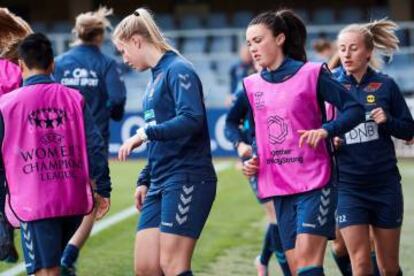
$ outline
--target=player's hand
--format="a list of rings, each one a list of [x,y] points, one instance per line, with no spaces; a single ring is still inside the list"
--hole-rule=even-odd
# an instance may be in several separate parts
[[[125,161],[132,151],[133,150],[138,147],[143,143],[143,141],[136,133],[135,135],[126,140],[121,147],[118,153],[118,159],[121,161]]]
[[[110,198],[106,198],[99,195],[100,194],[95,194],[96,209],[96,214],[95,219],[98,220],[99,220],[105,216],[108,212],[110,208]]]
[[[259,159],[257,156],[253,156],[252,158],[243,162],[243,174],[248,177],[252,177],[252,176],[256,175],[259,170],[259,163],[260,165]]]
[[[378,108],[376,108],[371,111],[371,116],[376,123],[379,124],[385,123],[387,120],[387,116],[383,109],[380,107]]]
[[[320,129],[308,130],[297,130],[300,135],[299,144],[300,149],[305,141],[308,145],[313,148],[316,148],[321,140],[325,139],[328,137],[328,133],[325,129],[321,128]]]
[[[337,149],[338,150],[344,142],[343,139],[342,139],[338,137],[334,137],[333,142],[335,149]]]
[[[144,201],[145,198],[148,191],[148,187],[144,185],[141,185],[136,188],[134,198],[135,196],[135,205],[138,211],[139,209],[139,212],[142,208]]]
[[[239,157],[242,158],[247,158],[252,156],[252,146],[245,143],[244,142],[240,142],[237,147],[237,152]]]

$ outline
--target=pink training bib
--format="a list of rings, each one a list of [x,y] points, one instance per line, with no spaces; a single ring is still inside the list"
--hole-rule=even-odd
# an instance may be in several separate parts
[[[260,168],[258,174],[258,187],[259,197],[265,198],[275,196],[296,194],[320,188],[327,184],[331,176],[331,160],[325,143],[321,142],[316,149],[311,148],[306,144],[299,148],[299,135],[298,130],[306,130],[322,128],[322,116],[317,98],[317,83],[322,64],[308,62],[303,65],[295,75],[280,83],[269,83],[258,74],[252,75],[244,79],[245,88],[253,113],[255,124],[256,141],[260,163]]]
[[[93,198],[89,180],[88,161],[83,116],[84,100],[79,92],[56,83],[28,85],[1,97],[0,110],[2,114],[4,123],[4,136],[2,146],[2,153],[5,169],[9,195],[6,206],[6,213],[10,222],[22,221],[27,222],[41,219],[85,214],[91,211],[93,207]]]

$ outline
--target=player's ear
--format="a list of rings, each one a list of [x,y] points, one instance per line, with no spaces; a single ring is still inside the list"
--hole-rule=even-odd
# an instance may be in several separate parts
[[[142,45],[142,37],[139,35],[133,35],[131,38],[132,43],[134,44],[137,49],[140,49]]]
[[[22,73],[23,78],[25,78],[27,76],[29,69],[26,65],[24,61],[22,59],[18,59],[18,64]]]

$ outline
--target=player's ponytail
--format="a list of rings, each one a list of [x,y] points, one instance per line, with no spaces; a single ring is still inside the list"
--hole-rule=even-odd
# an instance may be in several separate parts
[[[131,38],[135,34],[141,35],[145,39],[163,52],[167,51],[171,51],[178,52],[168,42],[164,35],[156,24],[149,10],[142,8],[138,8],[134,13],[128,16],[121,21],[116,27],[113,33],[113,40],[125,41]]]

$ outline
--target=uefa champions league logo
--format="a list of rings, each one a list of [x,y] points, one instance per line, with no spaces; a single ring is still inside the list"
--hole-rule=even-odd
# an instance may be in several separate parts
[[[48,133],[40,138],[40,142],[44,145],[55,144],[61,144],[64,138],[64,136],[58,134],[51,132],[53,133]]]
[[[64,124],[67,120],[67,114],[65,110],[58,108],[53,108],[50,107],[46,108],[41,108],[31,112],[28,117],[29,123],[37,128],[53,129],[58,127]]]
[[[284,142],[286,137],[288,134],[288,126],[284,121],[284,119],[276,115],[268,118],[267,123],[268,133],[268,137],[271,144],[280,144]]]

